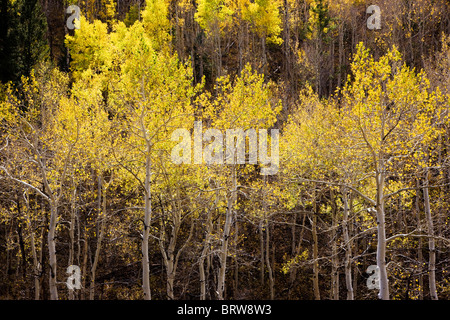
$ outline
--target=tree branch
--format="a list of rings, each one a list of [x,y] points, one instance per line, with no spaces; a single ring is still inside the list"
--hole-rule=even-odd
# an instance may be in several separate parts
[[[45,194],[40,190],[36,187],[24,181],[14,178],[8,171],[4,166],[0,166],[0,169],[4,171],[10,179],[19,183],[29,188],[30,188],[36,192],[48,201],[50,201],[50,197]]]
[[[353,191],[370,203],[375,206],[376,204],[376,202],[372,199],[362,193],[358,190],[351,186],[346,184],[334,182],[325,181],[310,179],[301,178],[297,178],[295,179],[309,182],[313,182],[318,183],[345,187]]]

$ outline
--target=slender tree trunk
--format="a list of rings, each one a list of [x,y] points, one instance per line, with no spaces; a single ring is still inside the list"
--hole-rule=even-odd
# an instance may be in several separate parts
[[[284,47],[283,45],[284,53],[284,74],[285,80],[287,83],[291,83],[291,78],[290,76],[292,65],[290,54],[290,24],[289,22],[290,18],[290,14],[289,1],[285,0],[283,0],[284,14],[284,18],[283,25],[284,23],[283,32],[284,42],[283,40]],[[292,89],[292,87],[288,89]]]
[[[436,267],[436,254],[434,234],[434,229],[433,220],[431,215],[431,211],[429,197],[428,184],[429,186],[428,173],[428,169],[425,173],[424,190],[423,188],[424,204],[425,212],[427,221],[429,241],[429,284],[430,296],[432,300],[438,300],[436,285],[436,279],[435,275]]]
[[[199,260],[200,285],[200,289],[201,293],[200,296],[200,300],[206,300],[206,286],[207,278],[205,274],[205,258],[209,255],[211,244],[211,238],[213,229],[212,216],[212,210],[217,207],[218,199],[218,192],[216,192],[216,198],[213,205],[207,212],[206,230],[205,241],[203,247],[202,253]]]
[[[337,242],[337,233],[338,221],[336,200],[334,191],[331,191],[331,195],[332,217],[332,228],[331,237],[332,255],[331,262],[332,260],[331,283],[332,288],[331,293],[331,300],[339,300],[339,275],[338,271],[339,263],[338,251]]]
[[[321,41],[320,39],[316,39],[314,40],[315,50],[315,58],[314,56],[315,62],[315,67],[314,65],[316,78],[315,81],[315,86],[316,92],[320,97],[321,93],[321,68],[320,70],[321,64],[321,47],[320,45]]]
[[[267,214],[267,204],[265,200],[266,199],[266,195],[265,193],[267,181],[267,177],[265,175],[264,179],[263,190],[263,194],[262,198],[263,204],[264,220],[266,235],[265,248],[266,252],[265,253],[265,257],[268,273],[269,279],[270,299],[273,300],[274,298],[274,283],[272,267],[271,266],[269,253],[270,251],[270,227]]]
[[[199,266],[200,294],[200,300],[206,300],[206,285],[205,266],[204,267],[205,261],[205,255],[207,254],[206,243],[205,244],[203,248],[202,253],[202,254],[199,260]]]
[[[142,257],[143,279],[143,291],[145,300],[151,300],[150,282],[149,249],[149,237],[151,217],[152,213],[151,202],[151,167],[150,148],[148,145],[146,156],[146,162],[145,171],[146,171],[144,187],[145,188],[144,193],[145,200],[144,215],[144,225],[142,245],[142,251],[143,259]]]
[[[294,213],[293,218],[293,220],[291,230],[291,256],[293,259],[296,255],[296,225],[298,217],[297,213]],[[293,265],[292,265],[289,270],[289,280],[288,295],[288,299],[292,298],[291,297],[293,286],[295,282],[296,274],[296,270],[294,270],[295,266]]]
[[[333,93],[333,80],[335,76],[335,66],[334,62],[335,52],[335,43],[334,39],[331,39],[330,42],[330,59],[331,69],[329,73],[329,90],[328,95],[332,95]]]
[[[241,72],[243,68],[243,48],[244,46],[243,41],[244,43],[243,36],[243,23],[244,22],[240,21],[239,26],[240,30],[238,34],[238,52],[239,58],[238,56],[239,62],[239,70],[238,74],[240,75]]]
[[[317,213],[314,213],[313,216],[312,234],[313,238],[313,271],[314,275],[313,278],[313,282],[314,294],[315,300],[320,300],[319,278],[319,273],[318,252],[318,245],[317,226],[316,228],[317,222]]]
[[[236,200],[236,190],[237,186],[236,179],[236,169],[233,165],[232,180],[232,189],[228,197],[226,214],[224,226],[223,233],[221,241],[220,260],[220,265],[218,279],[218,286],[217,290],[219,301],[224,299],[226,268],[227,264],[228,246],[231,228],[234,207]]]
[[[264,285],[265,264],[264,253],[264,240],[263,225],[263,221],[261,220],[258,227],[260,242],[260,284],[262,288]]]
[[[344,54],[344,31],[343,22],[339,22],[339,37],[338,35],[339,41],[339,60],[337,78],[337,87],[341,89],[342,81],[342,70],[343,64],[344,58],[343,60]]]
[[[83,255],[82,274],[82,284],[81,299],[84,300],[85,300],[85,289],[83,288],[86,288],[86,275],[88,256],[88,239],[86,231],[86,227],[85,230],[84,234],[85,234],[84,238]]]
[[[74,257],[74,250],[75,222],[75,213],[76,191],[76,187],[74,186],[73,194],[71,199],[70,224],[69,234],[70,238],[70,246],[69,253],[68,266],[73,265]],[[69,289],[69,300],[73,300],[74,298],[74,290]]]
[[[300,235],[300,237],[298,241],[298,244],[293,252],[292,256],[293,258],[299,255],[302,247],[303,238],[305,229],[306,229],[305,226],[306,214],[303,214],[302,225]],[[298,267],[294,264],[290,269],[290,280],[289,291],[288,295],[290,298],[291,294],[292,288],[296,278]],[[295,219],[294,224],[295,222],[298,219]],[[294,242],[295,238],[293,238]]]
[[[105,231],[106,215],[106,192],[103,177],[100,175],[98,179],[98,189],[99,213],[100,227],[98,233],[97,245],[96,250],[94,256],[94,260],[91,269],[91,277],[89,299],[94,301],[95,295],[95,284],[96,272],[98,264],[101,249],[101,245],[103,240]]]
[[[229,236],[230,234],[232,219],[232,201],[230,196],[228,203],[228,209],[227,207],[223,233],[221,241],[222,243],[220,253],[220,264],[218,282],[218,296],[219,300],[224,300],[225,282],[226,271],[228,251]]]
[[[238,252],[239,232],[239,228],[237,216],[237,211],[235,211],[234,214],[235,227],[234,238],[234,249],[235,253],[234,264],[234,298],[237,299],[239,280],[239,271]]]
[[[267,217],[265,223],[266,225],[266,229],[265,227],[266,233],[266,239],[265,243],[266,251],[265,255],[267,268],[268,272],[269,281],[270,295],[270,299],[274,301],[274,284],[273,273],[272,268],[270,262],[270,258],[269,254],[270,248],[270,228],[268,220],[267,221]]]
[[[168,299],[174,300],[174,283],[176,272],[176,266],[179,254],[175,255],[175,251],[178,235],[179,230],[181,226],[181,213],[180,215],[181,208],[179,207],[175,209],[173,216],[173,224],[170,237],[169,244],[166,251],[165,246],[166,239],[165,241],[166,234],[165,221],[161,218],[161,223],[160,248],[162,254],[167,276],[166,283],[166,291]]]
[[[206,285],[207,279],[205,275],[205,265],[204,267],[206,257],[209,253],[210,247],[212,228],[212,221],[211,212],[210,210],[208,211],[206,237],[204,245],[200,259],[199,264],[200,278],[201,292],[200,299],[202,300],[206,300]]]
[[[173,300],[175,299],[174,294],[174,289],[175,271],[175,267],[174,269],[175,264],[174,245],[174,241],[171,241],[171,242],[167,251],[167,256],[165,260],[164,258],[166,269],[167,274],[166,289],[168,299]]]
[[[422,237],[419,237],[418,240],[419,244],[418,245],[418,270],[417,270],[419,277],[419,300],[423,300],[423,277],[422,273],[423,269],[423,251],[422,253],[423,242]],[[416,182],[417,190],[416,192],[415,207],[417,222],[417,227],[420,233],[421,230],[422,231],[421,221],[420,217],[419,194],[419,190],[420,183],[418,179]]]
[[[45,278],[46,270],[46,266],[47,264],[46,259],[47,255],[44,252],[46,244],[47,232],[47,228],[42,228],[41,236],[40,237],[40,241],[41,249],[39,253],[40,269],[39,277],[40,277],[39,281],[39,285],[41,290],[40,295],[44,301],[47,297],[46,283],[47,283]],[[45,209],[45,207],[43,203],[42,202],[41,206],[43,221],[43,225],[46,226],[48,222],[48,215]]]
[[[226,270],[227,263],[228,249],[228,245],[231,226],[232,220],[232,201],[230,201],[231,197],[228,202],[228,207],[226,213],[223,235],[221,241],[222,243],[220,253],[220,264],[218,280],[218,296],[219,300],[223,300],[224,298]]]
[[[40,275],[40,264],[38,258],[36,249],[36,245],[35,232],[33,228],[30,216],[30,211],[31,211],[28,194],[27,190],[25,195],[26,201],[26,209],[27,215],[28,227],[30,230],[30,248],[32,253],[33,261],[33,271],[34,281],[35,293],[34,298],[35,300],[39,300],[40,296],[40,283],[39,279]]]
[[[345,262],[344,264],[345,280],[347,291],[347,300],[354,300],[354,295],[352,283],[352,271],[351,267],[352,247],[351,241],[349,239],[349,232],[348,223],[349,213],[348,194],[346,189],[342,190],[343,203],[344,207],[343,214],[343,219],[342,223],[343,227],[343,234],[345,245]]]
[[[34,273],[35,294],[35,300],[39,300],[40,296],[40,284],[39,279],[40,269],[40,265],[37,256],[35,242],[35,234],[33,230],[31,233],[30,240],[30,244],[33,257]]]
[[[220,77],[222,74],[222,53],[221,42],[220,29],[217,25],[215,32],[214,30],[215,35],[216,49],[217,69],[217,77]]]
[[[263,72],[264,74],[268,74],[267,58],[266,49],[266,36],[265,33],[262,37],[261,41],[262,45],[262,66]]]
[[[318,252],[318,242],[317,225],[317,221],[318,209],[317,207],[315,195],[316,191],[314,189],[313,204],[312,230],[313,246],[313,284],[314,294],[315,300],[320,300],[319,277],[319,273]]]
[[[47,238],[49,254],[49,267],[50,269],[49,280],[50,300],[58,300],[57,279],[57,270],[56,247],[56,241],[55,237],[57,221],[57,213],[58,215],[57,206],[57,202],[53,197],[50,202],[51,212],[50,216],[49,229]]]
[[[356,297],[356,291],[358,287],[358,279],[359,275],[358,272],[359,272],[357,267],[353,268],[353,282],[352,286],[353,290],[353,296]],[[349,227],[349,232],[352,236],[359,233],[359,227],[353,223],[352,222],[349,226],[347,223],[347,227]],[[350,192],[349,199],[349,214],[353,212],[354,212],[354,194]],[[358,238],[356,238],[351,241],[351,245],[350,248],[354,248],[355,252],[358,252],[359,245]]]
[[[376,206],[377,226],[378,241],[377,242],[377,265],[379,269],[379,283],[380,287],[379,292],[379,298],[383,300],[389,300],[389,290],[387,274],[386,263],[386,236],[385,223],[384,200],[384,166],[380,165],[376,174],[377,192]]]
[[[26,254],[25,249],[25,245],[22,232],[22,225],[19,223],[17,226],[17,230],[19,246],[22,260],[21,258],[20,266],[17,270],[21,269],[23,281],[26,281],[27,267]],[[22,216],[22,211],[20,197],[18,192],[17,195],[17,203],[18,217]]]

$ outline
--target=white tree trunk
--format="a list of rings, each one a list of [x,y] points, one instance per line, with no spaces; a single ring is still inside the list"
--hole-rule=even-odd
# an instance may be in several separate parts
[[[313,210],[312,225],[311,227],[312,231],[313,245],[313,282],[314,296],[315,300],[320,300],[319,276],[319,272],[318,251],[318,245],[317,222],[317,216],[319,212],[316,201],[316,187],[314,184],[313,197]]]
[[[301,251],[305,228],[305,226],[306,214],[303,214],[300,236],[300,237],[297,243],[299,244],[295,245],[295,233],[293,233],[292,240],[294,244],[292,252],[292,257],[296,257],[296,256],[300,255],[300,251]],[[288,299],[290,299],[292,291],[292,288],[296,278],[298,267],[297,265],[293,265],[290,269]],[[295,228],[295,224],[297,220],[296,216],[293,223],[293,229]]]
[[[436,254],[434,234],[434,229],[433,220],[431,215],[431,211],[429,198],[428,183],[429,185],[428,176],[428,172],[429,171],[425,172],[425,177],[423,193],[424,199],[424,205],[427,223],[428,228],[429,244],[429,284],[430,296],[432,300],[438,300],[436,285],[436,279],[435,275],[436,267]]]
[[[98,264],[102,241],[103,241],[105,231],[106,211],[106,191],[104,185],[103,177],[100,175],[98,186],[99,195],[98,193],[99,201],[99,211],[100,225],[100,229],[98,233],[97,245],[96,250],[94,256],[94,260],[91,269],[91,276],[89,300],[94,300],[95,296],[95,285],[96,271]]]
[[[260,244],[260,284],[262,288],[264,285],[265,266],[264,253],[264,243],[263,220],[261,220],[258,227],[259,232]]]
[[[226,270],[227,266],[228,246],[233,214],[232,210],[233,202],[232,200],[233,196],[230,196],[227,202],[227,207],[224,228],[222,237],[221,241],[220,258],[220,264],[218,280],[218,285],[217,292],[219,301],[224,299],[225,283]]]
[[[339,262],[337,240],[337,234],[338,220],[336,200],[335,198],[334,191],[331,191],[332,220],[332,230],[331,234],[332,250],[332,256],[331,260],[332,264],[331,279],[331,289],[330,300],[339,300],[339,272],[338,270],[339,266]]]
[[[345,245],[346,243],[345,250],[345,265],[344,263],[345,280],[347,291],[347,300],[354,300],[354,294],[352,282],[351,264],[352,250],[351,242],[349,239],[349,232],[348,223],[349,213],[348,196],[347,191],[345,188],[342,193],[343,199],[344,208],[343,213],[343,222],[342,220],[343,228],[343,234]]]
[[[74,244],[75,238],[74,240],[75,234],[75,214],[76,192],[76,187],[74,186],[73,194],[71,199],[70,224],[69,234],[70,236],[70,246],[69,253],[68,266],[73,265],[74,257]],[[69,289],[69,300],[74,300],[74,290]]]
[[[200,285],[201,292],[200,296],[200,300],[206,300],[206,287],[207,277],[205,273],[205,259],[209,256],[211,247],[211,241],[213,228],[212,215],[212,211],[216,208],[219,201],[219,192],[217,189],[215,200],[211,207],[207,213],[206,230],[205,241],[203,247],[202,253],[199,260]],[[207,265],[207,270],[209,270],[209,262]]]
[[[314,210],[313,214],[312,225],[313,248],[313,284],[314,294],[315,300],[320,300],[319,276],[319,272],[318,251],[318,245],[317,224],[317,214],[319,213]],[[315,198],[314,201],[315,203]]]
[[[419,300],[423,300],[424,287],[423,282],[423,277],[422,273],[423,267],[423,254],[422,249],[423,245],[423,241],[422,237],[418,237],[418,269],[417,271],[419,275]],[[419,188],[420,184],[419,180],[416,181],[417,190],[416,192],[415,207],[417,222],[417,227],[420,232],[422,229],[421,224],[419,200],[420,199],[418,193]]]
[[[272,300],[274,300],[274,281],[272,268],[270,262],[270,257],[269,253],[270,249],[270,228],[268,220],[266,219],[265,223],[266,227],[266,251],[265,256],[268,273],[269,278],[270,298]]]
[[[35,300],[39,300],[40,296],[40,285],[39,276],[41,271],[40,268],[40,262],[39,262],[36,250],[36,243],[35,232],[33,228],[32,223],[30,216],[30,207],[29,202],[28,191],[25,192],[27,225],[30,230],[30,248],[32,253],[33,261],[34,284],[35,288],[35,294],[34,298]]]
[[[379,298],[383,300],[389,300],[389,290],[387,274],[386,263],[386,236],[385,223],[384,200],[384,167],[380,166],[379,170],[376,175],[377,191],[376,209],[377,223],[377,234],[378,238],[377,245],[377,265],[379,269],[379,283],[380,287],[379,292]]]
[[[162,254],[167,276],[166,283],[166,291],[168,299],[173,300],[174,298],[174,291],[173,289],[176,269],[175,271],[175,249],[178,235],[179,227],[180,229],[181,220],[179,216],[179,212],[175,212],[173,219],[173,224],[170,238],[168,247],[166,252],[165,245],[165,233],[166,231],[164,223],[166,222],[161,220],[161,226],[160,245],[160,249]]]
[[[57,219],[57,204],[55,200],[51,199],[50,203],[51,209],[49,228],[47,239],[48,244],[49,256],[49,265],[50,269],[49,273],[49,280],[50,300],[58,300],[57,279],[57,268],[56,249],[55,238]]]
[[[217,292],[219,301],[224,299],[225,283],[226,270],[227,266],[228,246],[231,228],[233,214],[233,210],[236,200],[236,191],[237,186],[236,179],[236,169],[233,165],[232,180],[232,188],[231,193],[228,197],[227,202],[227,207],[224,226],[223,231],[221,242],[220,259],[220,265],[218,279],[218,283]]]
[[[143,285],[144,300],[151,300],[150,282],[149,249],[149,239],[151,216],[152,212],[151,203],[151,182],[151,166],[150,149],[148,146],[147,150],[145,171],[146,171],[144,187],[145,188],[144,193],[145,200],[144,215],[144,225],[142,245],[142,254],[143,282],[142,287]]]
[[[39,300],[40,296],[40,283],[39,279],[40,271],[40,264],[37,255],[35,241],[35,232],[30,227],[31,231],[30,239],[30,243],[33,259],[33,270],[34,274],[35,292],[35,300]]]
[[[201,292],[200,296],[200,300],[206,300],[206,283],[207,281],[205,273],[205,260],[207,256],[210,252],[211,239],[211,235],[213,227],[212,223],[211,210],[208,210],[208,214],[206,223],[207,231],[206,229],[205,241],[203,247],[203,248],[199,261],[200,286],[200,290]]]
[[[273,271],[270,262],[270,227],[267,215],[267,204],[265,200],[266,198],[266,193],[265,193],[267,181],[267,177],[265,175],[264,179],[262,200],[263,202],[264,222],[266,234],[265,248],[266,252],[265,253],[265,257],[268,273],[269,280],[270,298],[272,301],[274,298],[274,284]]]

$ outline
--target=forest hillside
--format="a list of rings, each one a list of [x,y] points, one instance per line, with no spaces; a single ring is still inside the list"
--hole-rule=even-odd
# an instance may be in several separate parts
[[[329,0],[0,0],[0,300],[57,300],[233,300],[248,299],[271,300],[450,300],[450,2],[445,0]]]

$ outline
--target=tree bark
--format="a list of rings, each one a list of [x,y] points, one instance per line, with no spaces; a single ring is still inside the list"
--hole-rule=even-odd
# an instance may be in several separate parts
[[[232,219],[232,202],[230,197],[228,204],[228,209],[227,207],[223,233],[221,241],[222,243],[220,253],[220,264],[218,282],[218,296],[219,300],[224,300],[225,282],[226,271],[228,251],[229,236],[230,234]]]
[[[166,283],[166,290],[167,298],[174,301],[174,288],[173,290],[175,275],[175,249],[178,235],[178,231],[180,226],[180,219],[177,212],[174,213],[173,224],[172,229],[170,237],[169,244],[166,251],[164,243],[166,242],[166,234],[165,221],[161,220],[161,224],[160,245],[160,249],[162,254],[167,276]]]
[[[227,207],[224,226],[223,233],[221,241],[220,260],[220,265],[218,279],[218,285],[217,292],[219,300],[224,300],[225,283],[226,269],[227,265],[228,247],[229,240],[233,215],[233,211],[236,200],[236,191],[237,186],[236,177],[236,169],[233,165],[232,174],[232,189],[228,197],[227,202]]]
[[[436,285],[436,279],[435,275],[436,267],[436,254],[434,234],[434,229],[433,220],[431,215],[431,211],[429,197],[428,184],[429,186],[428,171],[426,169],[425,175],[423,192],[424,202],[424,206],[427,222],[428,230],[429,254],[429,284],[430,296],[432,300],[438,300]]]
[[[385,223],[384,200],[384,183],[385,179],[384,175],[384,166],[380,165],[376,173],[377,196],[376,201],[377,232],[378,237],[377,242],[377,255],[376,259],[379,270],[379,283],[380,287],[379,292],[379,298],[383,300],[389,300],[389,290],[387,274],[386,263],[386,236]]]
[[[337,208],[335,196],[333,189],[331,192],[331,200],[330,198],[332,209],[332,230],[331,234],[332,252],[332,256],[331,260],[332,262],[331,281],[331,288],[332,286],[331,295],[331,300],[339,300],[339,275],[338,271],[339,263],[338,251],[337,242],[337,229],[338,225]]]
[[[314,189],[313,204],[312,230],[313,246],[313,282],[314,296],[315,300],[320,300],[319,278],[319,274],[318,251],[318,245],[317,222],[317,218],[318,212],[315,195],[315,191]]]
[[[344,264],[345,280],[347,291],[347,300],[354,300],[354,295],[352,281],[351,256],[352,258],[352,245],[349,239],[349,232],[348,223],[349,213],[348,194],[346,189],[343,189],[342,193],[344,209],[343,210],[343,219],[342,223],[343,225],[343,235],[345,244],[345,262]]]
[[[147,149],[146,158],[145,173],[146,171],[144,186],[144,200],[145,204],[144,211],[144,225],[142,245],[142,251],[143,259],[142,257],[143,279],[143,291],[145,300],[151,300],[150,281],[149,252],[149,238],[151,217],[152,213],[151,200],[151,167],[150,148],[148,145]]]
[[[50,269],[49,280],[50,300],[58,300],[57,279],[57,268],[56,249],[55,232],[56,234],[57,216],[58,213],[57,208],[57,202],[52,198],[50,202],[51,211],[50,218],[49,229],[47,237],[48,246],[49,254],[49,267]]]
[[[264,285],[265,266],[264,251],[264,240],[263,225],[263,221],[261,220],[258,227],[260,242],[260,284],[262,288]]]
[[[70,220],[70,226],[69,230],[70,244],[69,253],[68,266],[73,265],[74,255],[74,248],[75,226],[75,214],[76,192],[76,187],[74,186],[73,194],[72,197],[71,201]],[[74,298],[74,290],[69,290],[69,300],[73,300]]]
[[[206,229],[206,233],[202,253],[199,260],[200,287],[200,300],[206,300],[206,286],[207,278],[205,274],[205,258],[209,255],[210,251],[211,243],[211,236],[213,228],[212,217],[212,210],[217,207],[218,199],[218,191],[216,197],[214,204],[207,212]]]
[[[235,211],[234,214],[235,227],[234,238],[234,250],[235,254],[234,261],[234,289],[233,291],[235,300],[236,299],[238,299],[238,295],[239,275],[239,271],[238,252],[239,232],[238,220],[237,215],[237,211]]]
[[[35,235],[34,231],[31,232],[30,243],[31,249],[33,257],[34,273],[35,292],[35,296],[34,298],[35,300],[39,300],[40,296],[40,283],[39,279],[40,271],[40,265],[37,256],[35,242]]]
[[[180,204],[174,210],[172,222],[173,223],[168,247],[166,252],[164,245],[165,239],[165,228],[164,221],[161,222],[161,226],[160,249],[162,253],[164,263],[166,270],[167,275],[166,284],[166,289],[167,297],[172,300],[176,299],[175,298],[174,293],[174,285],[178,262],[181,254],[186,246],[190,241],[193,234],[194,222],[192,221],[188,237],[184,242],[184,243],[175,255],[178,236],[182,222],[182,214],[181,216],[182,208]],[[178,195],[178,199],[180,199],[180,195]]]
[[[274,283],[272,267],[271,268],[269,252],[270,250],[270,228],[268,220],[267,221],[267,217],[265,223],[266,225],[266,229],[265,227],[266,233],[266,237],[265,241],[266,251],[265,256],[269,279],[270,297],[271,300],[274,300]]]
[[[99,213],[100,227],[98,233],[97,245],[96,250],[94,256],[94,260],[91,269],[90,290],[89,299],[94,301],[95,295],[95,284],[96,272],[98,264],[101,249],[101,245],[103,240],[105,231],[106,213],[106,188],[104,185],[104,181],[102,176],[100,175],[98,179],[98,189]]]
[[[89,242],[88,239],[86,231],[85,234],[84,238],[83,255],[82,274],[82,286],[83,290],[81,292],[81,299],[84,300],[85,300],[85,289],[84,291],[86,280],[86,275],[88,256],[88,247],[89,249],[88,242]]]
[[[300,233],[300,237],[298,241],[298,244],[295,248],[295,244],[293,249],[292,256],[294,258],[300,254],[300,251],[302,247],[303,238],[305,229],[306,229],[305,226],[306,214],[303,214],[301,231]],[[294,265],[290,268],[290,272],[289,283],[290,283],[289,288],[288,295],[289,299],[291,297],[292,289],[294,283],[296,278],[298,267],[299,266]],[[294,234],[293,233],[293,243],[295,240]],[[295,216],[294,224],[295,224],[297,219]]]
[[[418,237],[418,270],[417,270],[419,277],[419,300],[423,300],[423,277],[422,273],[423,269],[423,251],[422,253],[423,242],[422,237]],[[417,227],[420,233],[421,230],[422,231],[420,215],[419,196],[419,190],[420,183],[418,179],[416,182],[417,189],[416,192],[415,207],[417,222]]]
[[[32,253],[33,261],[33,271],[35,291],[34,299],[39,301],[40,295],[40,271],[41,273],[39,260],[37,255],[36,246],[35,229],[34,231],[30,215],[30,209],[31,211],[29,200],[28,191],[25,192],[26,208],[26,215],[28,223],[28,227],[30,230],[30,248]]]

